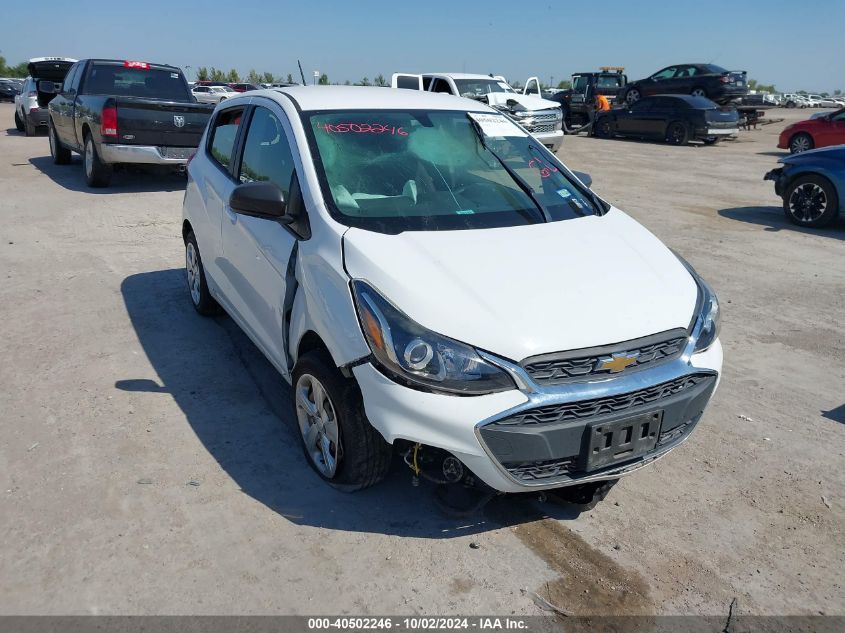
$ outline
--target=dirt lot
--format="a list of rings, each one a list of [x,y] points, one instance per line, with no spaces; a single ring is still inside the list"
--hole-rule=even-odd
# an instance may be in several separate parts
[[[677,147],[629,141],[568,137],[560,154],[571,167],[592,173],[596,191],[638,219],[689,260],[713,284],[722,299],[725,366],[721,386],[692,440],[658,464],[623,480],[595,510],[582,514],[528,498],[502,498],[473,520],[454,521],[437,514],[428,488],[411,488],[409,471],[396,467],[386,483],[353,496],[335,492],[321,483],[305,464],[289,410],[289,390],[228,318],[200,319],[190,306],[181,271],[180,217],[184,180],[172,175],[119,174],[108,190],[87,190],[78,157],[70,167],[51,164],[46,136],[27,138],[11,129],[0,134],[0,435],[0,614],[384,613],[540,613],[524,587],[575,613],[724,613],[735,596],[742,614],[845,614],[845,461],[845,221],[826,231],[800,231],[786,223],[765,172],[776,164],[778,123],[715,147]],[[12,125],[12,106],[2,104],[0,120]],[[602,274],[599,254],[592,268],[579,274]],[[795,119],[807,113],[784,111],[773,115]]]

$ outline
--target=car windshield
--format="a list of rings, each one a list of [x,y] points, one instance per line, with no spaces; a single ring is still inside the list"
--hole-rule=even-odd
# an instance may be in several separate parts
[[[84,86],[85,92],[89,94],[111,95],[116,96],[150,98],[183,102],[193,102],[182,75],[175,70],[147,67],[128,67],[111,64],[96,63],[91,65]]]
[[[499,113],[469,114],[463,111],[339,111],[302,114],[324,195],[332,215],[342,223],[389,234],[412,230],[447,230],[503,227],[565,220],[601,213],[600,202],[572,178],[559,162],[535,140]]]
[[[572,84],[572,91],[584,94],[589,83],[589,78],[586,76],[574,76]]]
[[[475,98],[480,97],[493,92],[502,92],[513,93],[515,92],[506,82],[491,78],[488,79],[483,78],[479,79],[454,79],[459,94],[464,97]]]

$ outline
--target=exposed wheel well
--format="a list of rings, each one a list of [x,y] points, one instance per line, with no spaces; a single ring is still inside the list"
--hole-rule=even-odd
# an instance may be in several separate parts
[[[327,347],[318,334],[311,330],[308,330],[302,337],[298,345],[296,358],[298,359],[308,352],[316,350],[324,350],[331,358],[331,355]]]
[[[802,172],[793,176],[784,186],[783,191],[785,195],[796,181],[804,177],[814,177],[824,181],[835,191],[837,191],[835,186],[831,180],[826,176],[817,172]]]
[[[194,232],[190,223],[187,219],[183,221],[182,232],[183,242],[187,244],[187,237],[189,233]]]

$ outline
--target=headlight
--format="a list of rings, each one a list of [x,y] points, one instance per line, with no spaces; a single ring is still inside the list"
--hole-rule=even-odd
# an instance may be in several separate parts
[[[692,353],[705,352],[718,337],[720,322],[720,307],[715,291],[705,282],[685,259],[672,251],[689,272],[695,281],[701,294],[701,305],[694,326],[694,330],[701,322],[701,328]]]
[[[423,386],[431,390],[466,395],[486,394],[515,388],[515,384],[505,371],[487,362],[470,346],[430,331],[416,323],[390,303],[364,281],[354,280],[352,286],[357,310],[363,333],[376,360],[387,372],[416,385]]]
[[[706,350],[711,346],[718,336],[720,321],[720,310],[717,296],[710,286],[699,277],[696,279],[703,293],[702,307],[699,315],[702,325],[699,335],[696,341],[693,353],[701,352]]]

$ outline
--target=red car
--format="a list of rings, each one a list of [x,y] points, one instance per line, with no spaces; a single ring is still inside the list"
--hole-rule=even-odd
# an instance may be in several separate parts
[[[845,144],[845,108],[834,112],[789,125],[780,134],[778,148],[783,149],[788,149],[794,154],[812,149],[834,145]]]

